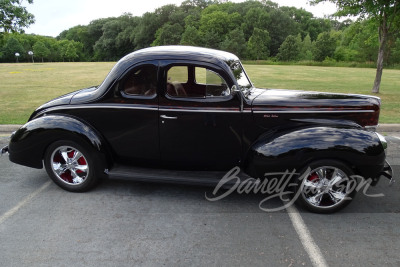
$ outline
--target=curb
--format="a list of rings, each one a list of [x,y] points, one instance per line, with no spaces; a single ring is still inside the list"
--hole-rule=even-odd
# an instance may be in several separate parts
[[[10,133],[17,130],[18,129],[23,125],[0,125],[0,133]]]
[[[378,132],[400,132],[400,124],[380,124],[377,129]],[[0,133],[10,133],[18,129],[23,125],[0,125]]]
[[[377,130],[379,132],[400,132],[400,124],[379,124]]]

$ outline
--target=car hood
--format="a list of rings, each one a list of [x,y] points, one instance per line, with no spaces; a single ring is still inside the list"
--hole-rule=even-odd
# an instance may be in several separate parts
[[[254,89],[253,94],[255,96],[252,100],[252,111],[263,110],[280,111],[278,110],[287,111],[297,111],[295,110],[303,111],[305,110],[310,111],[332,111],[355,110],[367,110],[371,109],[375,111],[379,110],[380,102],[380,98],[372,96],[349,94],[339,94],[320,92],[303,91],[297,90],[275,89]]]
[[[30,120],[36,116],[39,112],[48,108],[64,105],[79,103],[94,98],[94,92],[96,92],[97,87],[89,87],[91,88],[87,88],[72,92],[58,97],[49,101],[42,105],[37,108],[31,116],[29,120]]]
[[[58,97],[49,101],[42,105],[37,108],[36,111],[42,110],[47,108],[61,105],[65,105],[69,104],[73,96],[80,91],[76,91]]]

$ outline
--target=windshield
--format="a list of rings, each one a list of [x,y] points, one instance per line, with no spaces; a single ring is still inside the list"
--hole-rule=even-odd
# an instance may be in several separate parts
[[[238,61],[233,62],[230,67],[233,74],[236,79],[239,86],[242,91],[246,91],[254,86],[252,84],[250,81],[247,76],[247,75],[240,62]]]

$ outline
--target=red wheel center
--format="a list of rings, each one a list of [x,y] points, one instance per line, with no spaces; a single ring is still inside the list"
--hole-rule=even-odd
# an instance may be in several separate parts
[[[314,182],[318,180],[319,179],[317,174],[316,173],[312,173],[314,174],[311,174],[308,178],[309,181]]]

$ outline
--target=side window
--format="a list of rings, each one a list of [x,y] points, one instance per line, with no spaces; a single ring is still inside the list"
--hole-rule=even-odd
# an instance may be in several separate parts
[[[166,91],[169,96],[176,97],[202,98],[206,97],[205,96],[205,92],[204,88],[200,88],[194,84],[192,72],[194,67],[186,66],[173,66],[168,70],[167,75],[167,91]]]
[[[224,96],[229,95],[230,92],[227,84],[223,78],[220,75],[213,71],[205,68],[200,67],[196,67],[195,70],[195,79],[196,83],[200,84],[204,84],[206,87],[206,96],[209,97]]]
[[[128,95],[137,96],[153,96],[156,94],[157,82],[157,67],[153,65],[144,65],[134,69],[127,74],[123,82],[122,87],[123,92]]]
[[[166,91],[169,96],[176,97],[202,98],[224,96],[229,95],[230,91],[224,79],[220,75],[213,71],[203,67],[185,66],[172,66],[167,72],[167,89]]]
[[[171,68],[170,68],[168,72],[168,82],[173,83],[187,83],[188,79],[188,67],[186,66],[175,66]]]

